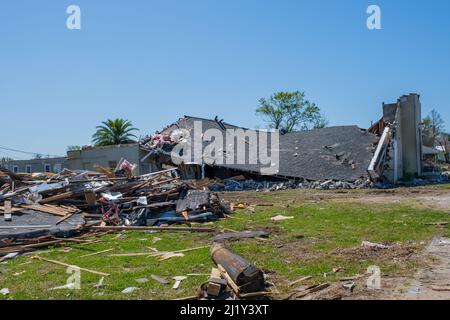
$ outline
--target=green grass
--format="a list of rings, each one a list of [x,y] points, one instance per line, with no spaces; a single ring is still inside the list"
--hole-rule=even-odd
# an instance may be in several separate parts
[[[330,273],[326,281],[335,281],[336,275],[330,271],[338,266],[344,269],[338,276],[351,276],[365,271],[367,267],[374,264],[380,266],[383,273],[391,275],[411,275],[419,263],[413,259],[394,259],[390,256],[376,255],[361,255],[359,248],[362,240],[394,243],[402,247],[410,247],[418,252],[435,235],[450,236],[450,228],[440,229],[425,223],[448,220],[448,213],[402,203],[386,204],[371,204],[326,200],[315,202],[295,202],[297,191],[274,193],[250,193],[249,197],[275,203],[273,207],[257,207],[256,213],[251,214],[245,209],[239,210],[231,218],[214,222],[214,226],[236,230],[271,230],[270,240],[245,239],[228,243],[230,248],[266,271],[283,296],[288,290],[288,283],[303,276],[312,275],[311,283],[324,282],[322,273]],[[175,276],[191,273],[209,273],[213,265],[208,248],[187,252],[184,257],[177,257],[164,261],[159,261],[154,257],[141,256],[135,257],[108,257],[113,253],[149,252],[148,247],[154,247],[161,251],[185,249],[210,244],[210,234],[185,233],[152,233],[128,232],[118,239],[117,234],[109,234],[101,238],[102,242],[89,245],[72,244],[65,247],[52,247],[44,249],[39,256],[111,274],[105,278],[104,286],[98,290],[93,287],[102,276],[81,271],[81,290],[48,290],[53,287],[64,285],[68,276],[65,267],[42,261],[30,259],[32,255],[24,255],[0,265],[0,288],[10,288],[10,296],[0,296],[0,299],[168,299],[193,295],[203,282],[207,280],[208,276],[190,276],[181,285],[179,290],[172,290],[171,285],[162,285],[149,277],[153,274],[170,279]],[[294,216],[292,220],[273,222],[269,218],[279,214]],[[86,254],[111,248],[115,249],[107,253],[90,257],[79,257]],[[137,291],[130,294],[120,293],[127,287],[139,287]],[[149,278],[147,283],[135,282],[139,278]],[[286,205],[288,200],[294,200],[292,204]],[[163,239],[153,242],[156,237]]]

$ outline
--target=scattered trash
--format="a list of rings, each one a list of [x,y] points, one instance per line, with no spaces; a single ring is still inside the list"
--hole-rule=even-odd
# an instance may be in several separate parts
[[[162,284],[164,284],[164,285],[169,283],[170,282],[166,279],[153,274],[152,273],[151,278],[154,280]]]
[[[158,237],[154,237],[152,240],[152,243],[155,243],[162,240],[162,239]]]
[[[375,243],[367,241],[363,241],[361,244],[362,247],[370,248],[381,249],[385,249],[392,248],[392,246],[388,246],[380,243]]]
[[[134,292],[134,291],[140,289],[136,287],[128,287],[124,289],[121,292],[126,294]]]
[[[346,282],[342,284],[342,287],[345,289],[351,291],[349,292],[353,292],[353,290],[356,286],[355,282],[351,281],[352,282]]]
[[[329,287],[331,285],[328,283],[323,283],[323,284],[308,286],[307,287],[296,290],[292,293],[288,295],[288,297],[284,299],[286,300],[293,300],[302,298],[312,293],[320,291],[325,289]]]
[[[292,216],[276,215],[278,216],[271,217],[270,220],[275,221],[279,221],[291,219],[294,219],[294,217]]]
[[[174,257],[184,257],[184,254],[182,253],[166,252],[168,253],[163,253],[159,258],[160,262],[161,261],[167,260]]]
[[[172,278],[176,281],[175,282],[172,288],[173,289],[178,289],[180,285],[183,280],[187,279],[187,277],[185,276],[176,276]]]
[[[420,292],[420,288],[413,286],[415,287],[411,287],[408,291],[409,294],[419,294]]]
[[[144,283],[148,282],[148,279],[146,278],[138,278],[140,279],[136,279],[136,282],[140,283]]]
[[[71,290],[75,289],[75,283],[71,282],[72,283],[69,283],[65,285],[54,287],[49,289],[50,291],[57,290],[62,290],[66,289]]]
[[[9,294],[10,292],[8,288],[4,288],[0,290],[0,293],[5,296]]]
[[[4,256],[0,258],[0,262],[1,262],[5,261],[9,259],[13,259],[19,255],[19,253],[17,252],[11,252],[13,253],[9,253]]]
[[[101,277],[98,283],[96,284],[95,284],[94,288],[98,289],[102,287],[103,287],[104,283],[105,277]]]

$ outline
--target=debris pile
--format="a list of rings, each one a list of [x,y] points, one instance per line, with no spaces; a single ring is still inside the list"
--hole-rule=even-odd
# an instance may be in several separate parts
[[[0,239],[11,238],[24,238],[56,236],[71,236],[84,230],[111,230],[132,227],[148,229],[169,228],[172,232],[182,228],[168,226],[176,223],[190,225],[194,223],[215,220],[232,213],[230,206],[222,201],[217,194],[204,190],[203,186],[181,181],[176,168],[174,168],[139,176],[134,175],[135,166],[124,159],[114,172],[101,166],[97,168],[98,172],[64,170],[58,174],[47,173],[31,174],[15,174],[0,167],[0,212],[4,217],[0,222]],[[194,231],[202,231],[202,228],[188,228]]]
[[[374,183],[367,179],[359,179],[353,182],[329,180],[319,181],[297,180],[275,181],[266,180],[264,181],[250,180],[252,179],[241,181],[230,178],[228,179],[220,180],[208,186],[209,189],[216,192],[231,191],[273,191],[295,189],[310,189],[327,190],[350,189],[365,189],[375,187]]]

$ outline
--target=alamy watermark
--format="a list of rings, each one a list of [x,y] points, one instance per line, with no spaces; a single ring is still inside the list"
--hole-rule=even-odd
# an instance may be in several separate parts
[[[367,274],[371,274],[367,280],[366,285],[367,283],[367,288],[373,290],[380,290],[381,288],[381,269],[377,266],[369,266],[367,269]]]
[[[372,5],[368,6],[367,11],[366,11],[369,16],[367,19],[366,24],[368,29],[371,30],[381,30],[382,27],[381,22],[381,10],[380,6],[376,5]]]
[[[172,162],[177,165],[184,163],[193,163],[201,165],[225,165],[223,166],[244,165],[253,166],[254,170],[263,175],[276,175],[279,171],[279,161],[280,157],[279,142],[279,130],[273,130],[267,131],[236,128],[211,128],[203,130],[203,121],[194,121],[194,126],[192,131],[182,130],[175,132],[177,144],[173,149],[171,153]]]
[[[80,267],[72,265],[73,266],[68,266],[65,272],[71,275],[66,279],[66,284],[64,285],[52,288],[49,290],[58,290],[62,289],[77,290],[81,289],[81,272]]]
[[[67,7],[66,12],[66,13],[70,15],[67,17],[66,23],[66,27],[70,30],[80,30],[81,28],[81,10],[79,6],[77,5],[71,5]]]

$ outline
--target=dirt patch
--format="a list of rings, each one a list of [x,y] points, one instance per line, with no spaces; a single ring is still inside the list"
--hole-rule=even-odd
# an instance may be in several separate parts
[[[450,239],[442,238],[435,238],[422,254],[422,259],[426,264],[425,266],[419,269],[413,279],[402,286],[399,286],[396,293],[401,299],[416,300],[450,300],[450,289],[443,291],[436,290],[436,288],[441,288],[443,287],[450,288]]]
[[[412,257],[421,249],[417,246],[413,245],[398,245],[394,244],[386,248],[368,248],[360,246],[351,248],[337,249],[332,252],[333,255],[339,256],[345,259],[350,260],[357,260],[362,262],[367,261],[385,261],[400,262],[414,258]]]
[[[273,241],[272,244],[279,249],[280,256],[282,257],[286,263],[305,263],[310,262],[316,260],[320,258],[324,258],[328,255],[311,249],[315,242],[312,240],[300,239],[296,240],[287,242],[281,240]]]

